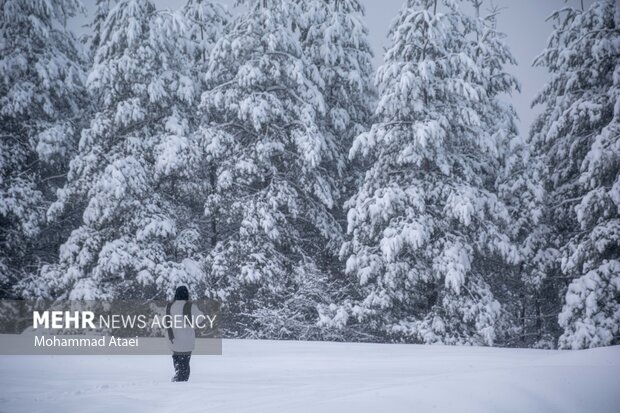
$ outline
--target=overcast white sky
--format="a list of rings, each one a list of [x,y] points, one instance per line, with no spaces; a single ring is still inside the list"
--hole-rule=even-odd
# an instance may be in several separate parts
[[[536,94],[540,90],[547,78],[546,70],[531,67],[533,59],[541,52],[545,45],[552,28],[551,22],[547,22],[546,18],[554,11],[567,5],[579,7],[581,0],[492,0],[495,4],[503,9],[498,21],[498,28],[507,35],[507,41],[519,65],[508,69],[521,81],[522,91],[509,98],[514,105],[520,118],[520,130],[521,134],[527,134],[530,125],[539,109],[535,108],[531,109],[530,104]],[[397,14],[405,0],[361,0],[366,9],[365,21],[369,29],[371,42],[375,55],[375,68],[382,63],[384,47],[388,46],[387,33],[392,20]],[[178,8],[185,4],[186,0],[153,0],[158,8]],[[89,18],[85,16],[81,16],[70,23],[79,34],[85,30],[81,27]],[[219,0],[233,11],[235,0]],[[87,10],[91,11],[95,2],[94,0],[83,0]],[[491,4],[491,0],[486,0],[483,7],[487,7]],[[584,0],[585,5],[591,4],[592,0]]]

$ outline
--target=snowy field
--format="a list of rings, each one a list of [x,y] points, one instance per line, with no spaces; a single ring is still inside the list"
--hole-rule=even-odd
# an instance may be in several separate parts
[[[169,356],[0,356],[0,413],[73,412],[150,412],[190,413],[197,412],[373,412],[451,412],[562,412],[620,413],[620,346],[570,352],[469,347],[226,340],[223,345],[224,356],[194,356],[190,383],[170,383],[173,367]]]

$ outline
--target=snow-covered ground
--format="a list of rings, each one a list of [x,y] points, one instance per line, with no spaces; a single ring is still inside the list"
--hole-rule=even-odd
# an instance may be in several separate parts
[[[169,412],[173,413],[214,412],[356,412],[477,412],[571,412],[620,413],[620,346],[580,351],[552,351],[471,347],[228,340],[223,343],[224,356],[193,356],[190,383],[171,383],[172,364],[169,356],[0,356],[0,412],[13,413],[60,412],[64,413],[111,412]]]

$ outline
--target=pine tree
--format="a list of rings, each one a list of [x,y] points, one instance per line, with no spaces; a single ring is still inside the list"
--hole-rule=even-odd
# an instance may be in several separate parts
[[[358,0],[315,0],[300,2],[305,16],[302,21],[306,26],[301,29],[302,46],[305,54],[317,68],[323,82],[321,90],[326,106],[326,116],[319,120],[319,128],[331,143],[337,156],[329,165],[329,174],[339,182],[335,189],[332,213],[342,228],[346,227],[346,212],[343,207],[344,201],[353,194],[361,178],[361,166],[355,161],[348,161],[348,154],[354,138],[361,133],[368,130],[372,117],[376,95],[372,79],[373,72],[372,61],[373,55],[368,40],[368,30],[361,19],[365,10]],[[331,277],[337,286],[339,298],[352,294],[348,277],[342,277],[341,264],[338,259],[338,254],[326,253],[323,259],[329,263],[326,267],[331,273]],[[332,311],[338,307],[331,303],[320,308],[322,320],[333,316]],[[347,339],[354,338],[349,335]]]
[[[66,21],[81,9],[76,0],[6,0],[0,8],[0,183],[0,297],[22,295],[12,288],[19,282],[27,282],[36,273],[41,262],[49,261],[54,247],[58,245],[57,228],[51,227],[45,222],[45,211],[53,198],[55,189],[63,183],[67,168],[67,159],[74,153],[79,127],[79,112],[85,102],[84,81],[85,58],[76,40],[66,27]]]
[[[317,316],[316,305],[324,300],[328,281],[317,257],[325,250],[336,251],[341,241],[337,223],[329,211],[333,206],[337,183],[330,174],[330,163],[338,159],[338,153],[319,128],[319,119],[325,114],[325,103],[320,92],[321,78],[314,65],[305,58],[298,38],[292,30],[291,23],[300,20],[300,9],[294,2],[285,0],[242,1],[248,10],[234,21],[229,33],[221,38],[213,49],[208,75],[209,90],[203,94],[202,102],[212,121],[205,133],[210,140],[209,151],[217,166],[217,190],[210,205],[218,205],[221,222],[218,241],[210,256],[207,289],[213,297],[220,299],[237,318],[229,333],[255,336],[310,338],[322,333],[315,325]]]
[[[517,63],[504,42],[505,35],[497,31],[497,20],[500,10],[494,7],[487,16],[481,14],[484,5],[483,0],[472,0],[477,21],[476,34],[478,64],[486,71],[484,75],[488,80],[487,94],[491,101],[481,113],[488,131],[494,131],[500,158],[500,166],[496,184],[498,195],[507,207],[510,216],[509,223],[505,230],[514,244],[505,258],[488,262],[499,276],[490,281],[494,295],[503,305],[502,319],[503,344],[549,346],[553,341],[550,335],[554,324],[548,314],[557,309],[557,302],[549,292],[549,283],[545,273],[548,260],[541,249],[550,235],[550,229],[542,219],[544,191],[540,182],[539,171],[532,167],[539,159],[531,154],[531,146],[519,135],[516,125],[516,113],[512,105],[503,100],[503,96],[521,88],[514,77],[505,72],[504,65]]]
[[[117,0],[96,0],[96,8],[91,22],[88,26],[89,30],[81,39],[82,41],[93,55],[97,50],[100,45],[103,25],[108,15],[110,10],[117,2]]]
[[[189,0],[182,10],[187,22],[186,36],[190,41],[191,48],[187,51],[191,60],[190,65],[194,82],[199,88],[200,96],[206,89],[206,78],[212,49],[218,40],[226,33],[231,17],[228,11],[221,5],[210,1],[200,0]],[[202,217],[202,232],[209,244],[204,246],[205,250],[213,247],[217,243],[219,226],[219,204],[217,200],[216,163],[217,158],[208,151],[210,141],[208,132],[204,131],[210,120],[211,114],[206,111],[196,110],[195,115],[195,129],[191,131],[192,145],[192,151],[197,155],[193,158],[200,163],[194,167],[194,179],[205,183],[205,191],[200,197],[194,196],[195,210],[195,217]]]
[[[491,117],[498,113],[510,121],[510,113],[498,106],[497,95],[514,87],[514,80],[503,72],[502,66],[511,60],[503,48],[475,37],[486,33],[478,20],[466,15],[455,1],[409,0],[394,21],[390,34],[392,43],[376,76],[380,94],[376,122],[369,131],[356,138],[350,155],[371,159],[371,165],[357,194],[349,201],[348,230],[352,239],[343,246],[342,255],[347,258],[346,271],[357,278],[364,299],[347,304],[343,307],[356,321],[365,323],[374,333],[387,338],[427,342],[492,344],[498,333],[496,329],[501,307],[493,295],[491,285],[499,275],[496,271],[513,250],[504,230],[509,220],[508,212],[495,193],[495,183],[499,167],[499,149],[511,126],[491,123]]]
[[[203,275],[200,265],[201,234],[190,210],[192,192],[201,193],[203,182],[194,182],[190,167],[199,163],[194,161],[188,136],[191,119],[187,114],[195,111],[198,98],[185,56],[187,45],[182,31],[185,27],[183,15],[157,10],[149,0],[122,0],[111,10],[102,26],[100,43],[94,58],[94,65],[88,77],[88,88],[95,102],[96,111],[90,121],[90,126],[82,131],[78,152],[72,161],[67,183],[48,212],[49,217],[55,218],[72,205],[83,205],[82,223],[72,233],[60,249],[59,264],[43,267],[42,282],[49,288],[48,295],[78,299],[145,297],[160,297],[171,294],[179,283],[194,285]]]
[[[200,68],[199,73],[201,78],[205,76],[208,65],[209,56],[214,45],[225,32],[225,28],[231,20],[231,16],[227,9],[220,4],[207,0],[188,0],[182,11],[187,23],[186,36],[192,41],[193,45],[191,52],[192,60],[196,66]]]
[[[322,92],[326,105],[326,115],[321,124],[321,128],[337,148],[333,151],[341,156],[333,162],[334,174],[339,180],[346,175],[347,155],[355,136],[367,130],[372,115],[375,92],[371,78],[373,73],[372,62],[372,53],[368,40],[368,30],[360,18],[364,11],[363,6],[356,0],[317,0],[303,3],[307,17],[303,19],[308,25],[302,37],[302,44],[305,54],[317,68],[323,82]]]
[[[537,153],[545,159],[543,173],[547,192],[546,215],[555,233],[546,249],[555,252],[556,258],[549,276],[556,278],[556,291],[564,297],[564,305],[558,319],[563,332],[559,340],[560,347],[577,349],[620,343],[620,221],[619,217],[620,197],[620,108],[618,104],[620,93],[620,8],[613,0],[595,1],[588,10],[566,8],[553,14],[555,28],[543,53],[535,59],[534,65],[549,69],[551,78],[533,103],[543,105],[543,112],[532,126],[531,139]]]
[[[502,169],[497,182],[499,196],[507,206],[510,214],[509,236],[515,245],[514,253],[507,262],[508,267],[504,269],[501,284],[504,289],[502,303],[506,303],[505,309],[510,323],[505,340],[506,345],[521,347],[554,348],[558,334],[557,315],[561,307],[559,301],[554,279],[550,275],[553,271],[553,263],[557,258],[557,250],[548,247],[554,233],[545,216],[545,207],[546,194],[542,181],[540,165],[544,162],[544,158],[534,153],[529,141],[517,134],[508,142],[502,151],[505,155]]]

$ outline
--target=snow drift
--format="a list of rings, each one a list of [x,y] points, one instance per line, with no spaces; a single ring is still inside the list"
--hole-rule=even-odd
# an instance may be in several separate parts
[[[192,358],[190,383],[171,383],[172,369],[171,357],[161,356],[0,356],[0,412],[75,412],[86,413],[119,411],[136,412],[313,412],[519,412],[579,412],[614,413],[620,411],[620,346],[578,351],[559,351],[496,348],[346,343],[224,340],[222,356],[196,356]]]

